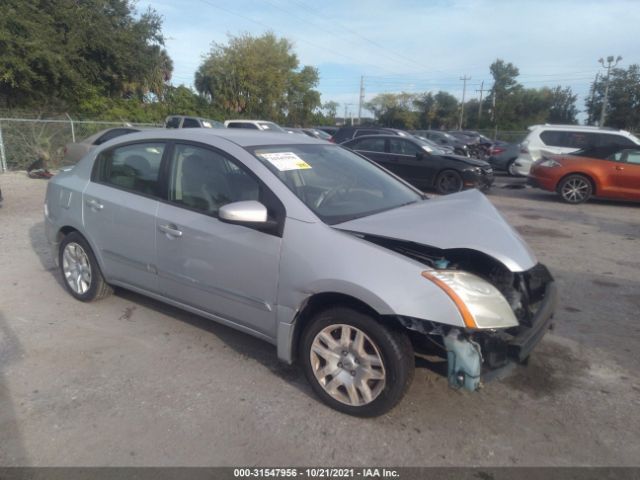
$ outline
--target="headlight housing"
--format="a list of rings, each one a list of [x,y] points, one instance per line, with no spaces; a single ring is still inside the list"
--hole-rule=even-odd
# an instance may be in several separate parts
[[[465,168],[464,171],[472,173],[479,175],[482,174],[482,169],[479,167],[467,167],[469,168]]]
[[[456,306],[467,328],[476,329],[485,329],[506,328],[517,326],[518,322],[512,309],[500,291],[491,284],[478,276],[467,272],[454,270],[430,270],[421,272],[423,277],[433,282],[449,296]]]

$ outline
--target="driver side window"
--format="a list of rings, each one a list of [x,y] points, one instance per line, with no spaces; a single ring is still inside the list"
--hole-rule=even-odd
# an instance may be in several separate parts
[[[169,200],[173,203],[185,206],[209,215],[216,215],[220,207],[231,202],[246,200],[259,200],[260,194],[260,186],[256,179],[228,158],[212,150],[190,145],[177,144],[174,149],[171,167],[171,176],[169,192]]]

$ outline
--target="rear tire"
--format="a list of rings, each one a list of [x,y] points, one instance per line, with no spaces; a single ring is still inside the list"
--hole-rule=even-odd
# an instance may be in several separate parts
[[[512,159],[507,165],[506,170],[509,175],[513,177],[520,176],[516,171],[515,168],[515,163],[516,159]]]
[[[317,314],[311,321],[303,333],[300,346],[301,358],[306,377],[315,393],[330,407],[346,414],[363,417],[379,416],[389,411],[402,399],[413,379],[415,361],[412,345],[405,331],[385,327],[371,316],[347,307],[333,307]]]
[[[94,254],[86,239],[77,232],[71,232],[63,238],[59,248],[59,264],[64,286],[71,295],[78,300],[85,302],[95,301],[109,296],[113,291],[112,287],[106,283]]]
[[[564,201],[571,204],[578,204],[586,202],[593,195],[593,186],[590,179],[583,175],[577,174],[572,174],[562,179],[558,185],[557,192]]]

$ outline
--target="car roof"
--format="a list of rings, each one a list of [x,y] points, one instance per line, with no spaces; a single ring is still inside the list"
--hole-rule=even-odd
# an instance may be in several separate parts
[[[618,133],[629,134],[629,132],[624,130],[612,128],[613,127],[603,127],[582,125],[564,124],[538,124],[527,127],[529,131],[540,130],[547,130],[586,131],[594,131],[604,133]]]
[[[139,132],[126,135],[126,141],[132,141],[150,139],[156,140],[161,139],[195,141],[205,143],[211,143],[212,137],[217,138],[222,138],[241,147],[248,147],[270,145],[311,144],[319,144],[326,145],[327,142],[310,137],[306,135],[292,135],[287,133],[258,131],[254,130],[232,129],[160,129],[156,130]]]
[[[378,138],[401,139],[416,140],[417,138],[416,136],[411,134],[403,136],[398,135],[384,134],[372,134],[368,135],[363,135],[350,139],[343,143],[349,143],[353,141],[369,138]]]
[[[268,120],[262,120],[242,119],[232,119],[230,120],[225,120],[225,122],[223,123],[236,122],[255,123],[275,123],[275,122]]]

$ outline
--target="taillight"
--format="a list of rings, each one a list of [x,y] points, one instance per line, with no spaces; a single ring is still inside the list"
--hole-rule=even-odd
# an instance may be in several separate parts
[[[520,153],[525,154],[529,154],[529,151],[527,147],[525,146],[521,146],[520,151]]]
[[[493,146],[492,148],[491,146],[490,153],[492,155],[497,155],[504,152],[506,149],[497,146]]]
[[[334,136],[332,136],[327,139],[327,140],[332,143],[335,143],[335,141],[333,137]]]

